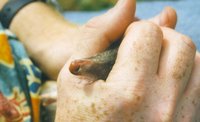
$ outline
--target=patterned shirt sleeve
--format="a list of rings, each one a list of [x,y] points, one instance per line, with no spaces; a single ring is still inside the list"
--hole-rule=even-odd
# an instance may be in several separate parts
[[[23,46],[11,32],[7,30],[2,29],[2,27],[0,27],[0,122],[16,121],[16,122],[20,121],[27,122],[39,122],[40,107],[40,102],[39,95],[41,84],[41,72],[32,62],[28,56]]]

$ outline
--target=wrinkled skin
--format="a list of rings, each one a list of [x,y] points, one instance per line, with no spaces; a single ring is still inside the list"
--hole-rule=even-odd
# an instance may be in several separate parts
[[[200,88],[200,54],[196,53],[196,49],[191,39],[186,36],[179,33],[172,29],[160,27],[156,24],[161,24],[154,21],[155,24],[146,21],[135,22],[128,27],[125,34],[119,49],[116,61],[106,80],[93,80],[87,77],[73,75],[69,70],[70,64],[76,59],[81,59],[90,57],[107,49],[111,43],[111,40],[115,40],[121,36],[120,34],[107,33],[105,38],[90,40],[89,34],[92,36],[95,29],[99,24],[96,20],[108,18],[110,17],[104,15],[91,21],[83,27],[86,33],[86,41],[76,49],[79,50],[71,56],[71,57],[61,71],[58,80],[58,96],[56,118],[56,122],[130,122],[173,122],[186,122],[199,121],[198,115],[200,106],[199,94]],[[111,31],[114,27],[109,25],[110,29]],[[118,14],[114,13],[112,17]],[[126,0],[127,3],[131,1]]]

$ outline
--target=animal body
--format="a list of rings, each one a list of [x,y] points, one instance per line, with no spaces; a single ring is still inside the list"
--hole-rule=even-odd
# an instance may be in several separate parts
[[[70,72],[75,75],[79,76],[83,76],[87,78],[92,79],[93,81],[101,79],[102,80],[106,80],[106,79],[110,72],[115,62],[117,56],[118,48],[120,44],[120,41],[117,41],[111,45],[107,50],[101,53],[97,54],[94,56],[88,58],[75,60],[76,61],[71,62],[71,64],[69,68]]]

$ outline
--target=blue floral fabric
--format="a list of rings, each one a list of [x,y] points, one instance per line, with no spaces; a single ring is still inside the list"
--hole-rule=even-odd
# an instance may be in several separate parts
[[[8,122],[12,121],[19,122],[23,121],[24,122],[30,122],[32,121],[39,122],[39,113],[40,111],[39,106],[40,102],[39,97],[39,92],[41,84],[41,72],[32,62],[29,58],[23,46],[12,33],[7,30],[3,30],[0,26],[0,122]]]

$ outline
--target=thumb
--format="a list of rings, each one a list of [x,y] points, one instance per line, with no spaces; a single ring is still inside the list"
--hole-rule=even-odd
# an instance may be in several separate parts
[[[93,54],[97,53],[97,52],[105,50],[110,44],[121,36],[122,36],[129,24],[134,20],[135,6],[136,5],[135,0],[119,0],[117,4],[111,9],[106,13],[100,16],[96,17],[95,17],[82,26],[80,30],[83,32],[85,38],[84,42],[79,42],[86,46],[87,49],[90,50],[89,53],[92,49]]]

